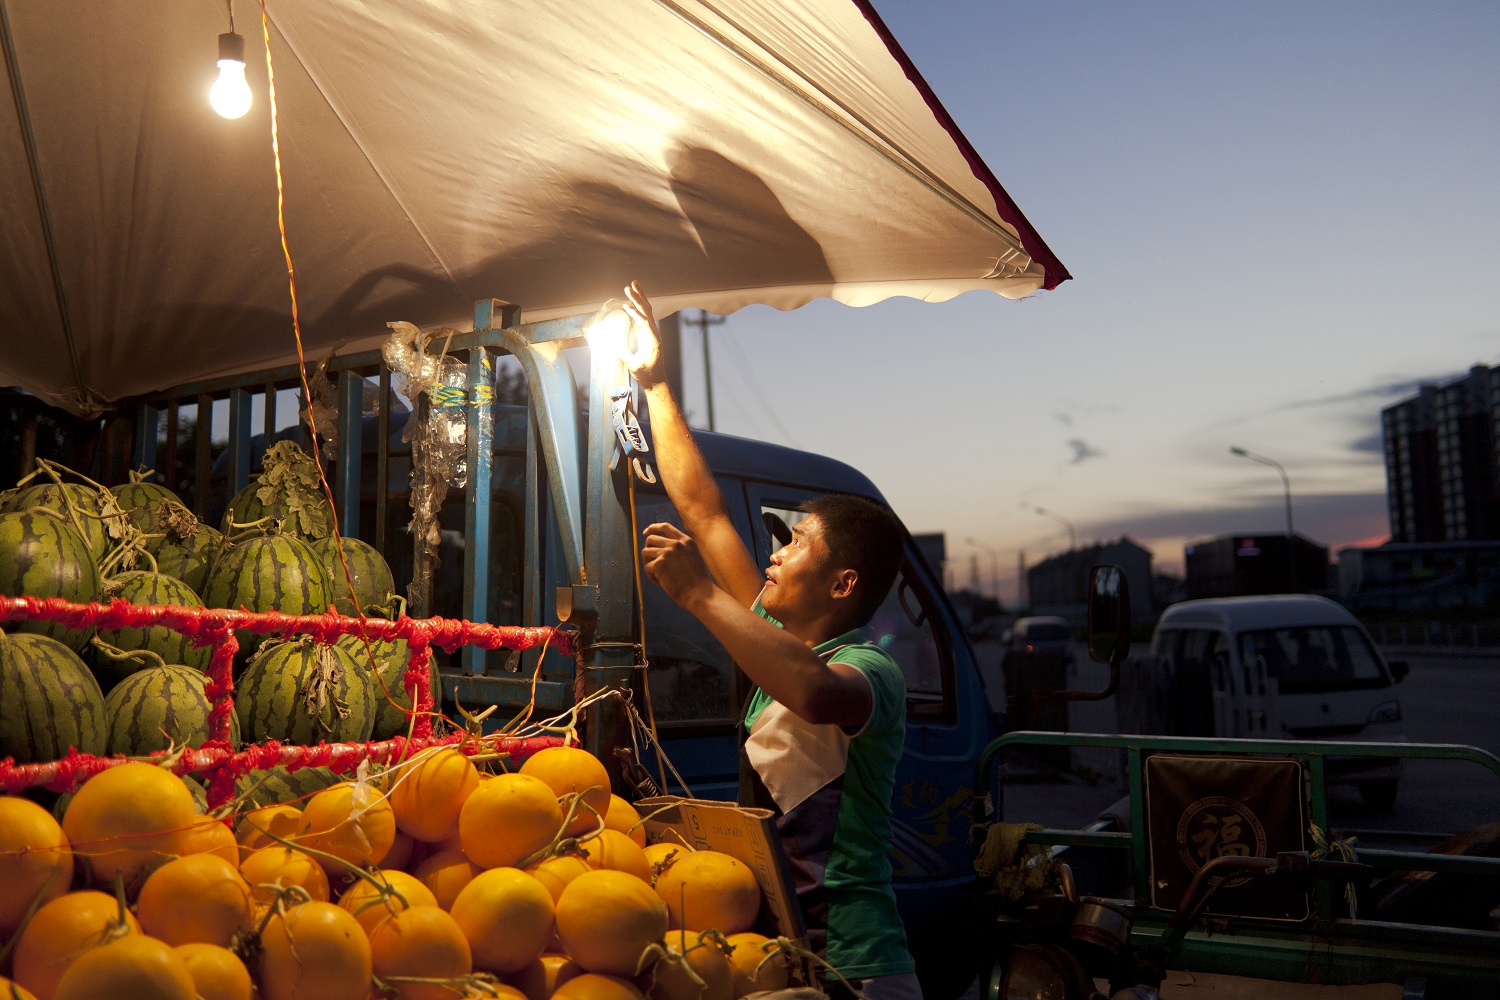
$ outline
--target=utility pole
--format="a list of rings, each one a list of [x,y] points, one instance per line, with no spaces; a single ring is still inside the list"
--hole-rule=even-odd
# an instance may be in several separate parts
[[[707,430],[716,431],[712,383],[710,346],[708,336],[709,326],[725,324],[726,320],[723,316],[709,318],[712,314],[700,309],[697,319],[683,319],[684,323],[698,326],[700,330],[705,376],[705,384],[707,419]]]
[[[998,605],[1000,597],[999,586],[998,553],[992,546],[971,537],[965,539],[969,545],[986,550],[990,558],[990,581],[992,594]],[[980,591],[978,561],[975,555],[973,565],[974,589],[978,592]]]
[[[1018,610],[1029,610],[1029,590],[1027,576],[1027,566],[1025,553],[1022,549],[1018,554]]]

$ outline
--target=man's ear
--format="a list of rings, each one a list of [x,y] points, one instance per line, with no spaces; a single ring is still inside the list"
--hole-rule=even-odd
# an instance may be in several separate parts
[[[847,568],[839,571],[834,579],[830,593],[834,599],[845,599],[852,596],[858,582],[858,572],[852,568]]]

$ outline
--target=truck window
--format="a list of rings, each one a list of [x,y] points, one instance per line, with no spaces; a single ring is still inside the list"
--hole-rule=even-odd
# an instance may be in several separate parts
[[[889,653],[901,668],[905,677],[908,718],[940,719],[952,717],[950,671],[944,670],[944,660],[934,630],[935,603],[930,597],[924,581],[903,569],[898,575],[890,593],[872,618],[873,640]],[[761,515],[770,514],[780,518],[790,529],[808,515],[797,509],[762,504]],[[773,539],[770,543],[773,550],[780,544]],[[922,624],[913,622],[914,612]]]
[[[734,695],[734,665],[727,652],[699,621],[676,605],[661,588],[643,579],[646,655],[649,666],[647,679],[657,722],[665,729],[680,729],[699,725],[733,726],[739,705]],[[682,526],[677,513],[663,493],[641,490],[636,494],[636,517],[638,530],[657,521]]]
[[[1255,657],[1264,657],[1268,676],[1277,678],[1282,693],[1316,692],[1386,686],[1389,682],[1375,653],[1362,631],[1352,626],[1304,626],[1244,632],[1240,637],[1241,659],[1248,664]]]

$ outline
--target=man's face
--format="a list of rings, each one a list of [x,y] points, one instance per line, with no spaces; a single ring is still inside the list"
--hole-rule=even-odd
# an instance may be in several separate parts
[[[792,541],[771,554],[762,601],[763,609],[782,622],[813,617],[829,608],[837,599],[832,595],[839,581],[839,573],[826,542],[819,517],[814,515],[805,518],[792,529]]]

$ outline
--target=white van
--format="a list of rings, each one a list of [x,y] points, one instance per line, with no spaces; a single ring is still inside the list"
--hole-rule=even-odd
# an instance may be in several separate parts
[[[1363,626],[1343,606],[1325,598],[1303,594],[1196,600],[1174,604],[1162,614],[1153,636],[1152,651],[1173,679],[1172,729],[1176,734],[1244,738],[1326,740],[1405,741],[1401,707],[1393,686],[1407,674],[1406,663],[1386,664]],[[1401,771],[1400,760],[1380,758],[1339,758],[1328,761],[1328,781],[1356,784],[1367,804],[1385,809],[1394,803]]]

